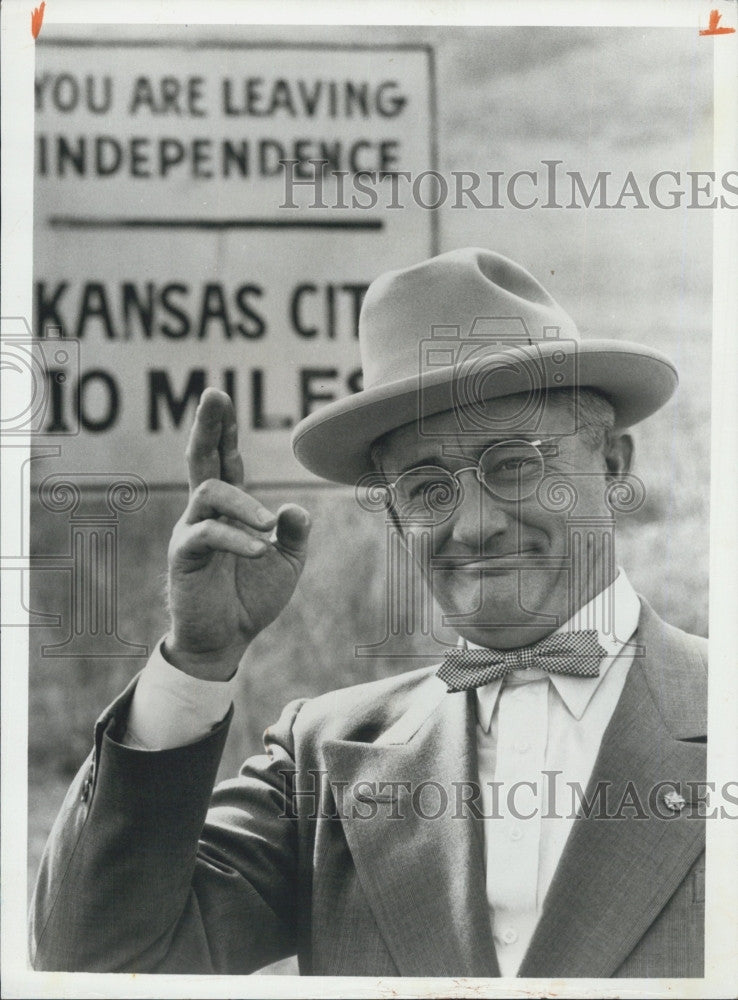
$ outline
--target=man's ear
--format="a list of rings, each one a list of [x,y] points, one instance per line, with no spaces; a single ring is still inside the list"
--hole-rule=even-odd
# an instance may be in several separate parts
[[[615,476],[628,473],[632,466],[634,455],[634,441],[630,434],[624,433],[615,435],[610,434],[604,449],[605,462],[609,475]]]

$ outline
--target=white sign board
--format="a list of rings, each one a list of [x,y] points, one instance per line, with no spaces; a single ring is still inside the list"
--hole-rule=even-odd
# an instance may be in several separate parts
[[[44,433],[60,434],[62,470],[92,474],[143,470],[152,486],[183,482],[185,440],[200,391],[211,384],[227,390],[236,403],[249,482],[310,482],[312,477],[294,461],[289,444],[291,429],[300,418],[326,402],[361,388],[356,322],[365,287],[382,271],[416,262],[435,251],[433,210],[406,197],[394,212],[390,190],[402,171],[415,177],[434,168],[432,53],[423,46],[364,46],[203,44],[194,59],[191,46],[46,38],[37,50],[34,336],[61,336],[79,341],[79,370],[49,374],[50,399]],[[315,160],[329,164],[316,172]]]

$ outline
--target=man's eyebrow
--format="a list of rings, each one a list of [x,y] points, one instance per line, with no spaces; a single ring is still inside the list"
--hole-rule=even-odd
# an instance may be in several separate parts
[[[558,437],[554,435],[544,437],[539,434],[523,432],[517,434],[510,434],[487,438],[482,442],[478,442],[456,445],[442,444],[442,455],[449,458],[479,458],[487,450],[493,446],[521,441],[543,446],[549,445],[557,441]]]
[[[443,458],[437,454],[432,454],[413,461],[410,465],[402,467],[399,471],[387,470],[389,474],[398,477],[414,469],[426,466],[436,466],[443,465]]]

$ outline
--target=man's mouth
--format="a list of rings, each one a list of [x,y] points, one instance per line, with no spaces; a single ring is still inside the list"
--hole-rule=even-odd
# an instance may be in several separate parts
[[[528,549],[517,552],[511,552],[493,555],[462,557],[443,557],[444,568],[450,570],[500,572],[505,572],[519,567],[519,561],[523,558],[535,555],[536,549]]]

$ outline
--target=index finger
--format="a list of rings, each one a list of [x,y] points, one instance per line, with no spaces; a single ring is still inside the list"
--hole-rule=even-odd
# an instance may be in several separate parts
[[[190,491],[207,479],[221,479],[239,485],[243,479],[243,466],[237,450],[237,434],[235,413],[232,401],[226,393],[216,389],[209,388],[202,394],[191,430],[186,451]]]

